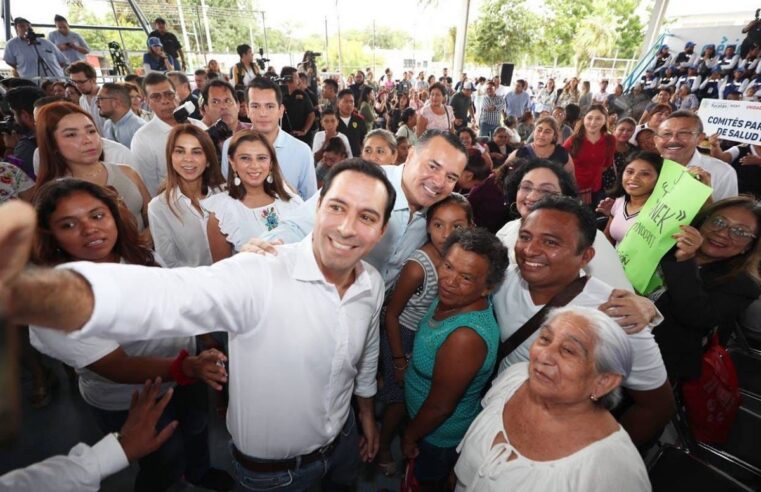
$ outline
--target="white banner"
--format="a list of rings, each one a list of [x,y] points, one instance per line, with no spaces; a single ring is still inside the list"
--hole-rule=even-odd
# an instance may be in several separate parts
[[[721,139],[735,142],[761,145],[761,103],[757,102],[723,100],[713,99],[703,99],[698,113],[703,123],[706,137],[718,133]]]

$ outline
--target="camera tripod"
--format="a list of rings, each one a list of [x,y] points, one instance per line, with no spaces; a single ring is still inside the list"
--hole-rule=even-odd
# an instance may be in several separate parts
[[[27,43],[33,47],[37,58],[37,76],[39,79],[39,85],[41,85],[44,80],[50,78],[55,78],[55,73],[50,67],[47,63],[42,57],[38,49],[39,43],[36,38],[32,39],[27,39]]]

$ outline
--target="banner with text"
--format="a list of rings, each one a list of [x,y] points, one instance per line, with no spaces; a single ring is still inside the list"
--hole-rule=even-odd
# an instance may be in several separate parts
[[[617,247],[618,253],[626,274],[637,292],[644,295],[649,294],[663,283],[655,271],[661,259],[675,244],[672,235],[680,231],[679,225],[689,225],[711,193],[711,188],[700,182],[687,172],[686,167],[669,160],[665,160],[656,185],[650,197],[639,213],[635,222]]]
[[[743,143],[761,145],[761,103],[757,102],[708,99],[703,99],[698,114],[703,122],[705,134],[709,136],[718,133],[721,139]]]

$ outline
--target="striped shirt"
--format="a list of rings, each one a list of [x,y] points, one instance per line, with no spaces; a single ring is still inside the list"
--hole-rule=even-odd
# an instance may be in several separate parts
[[[480,111],[479,124],[499,125],[501,121],[501,114],[506,111],[505,98],[502,96],[492,96],[494,97],[485,96],[483,99]]]

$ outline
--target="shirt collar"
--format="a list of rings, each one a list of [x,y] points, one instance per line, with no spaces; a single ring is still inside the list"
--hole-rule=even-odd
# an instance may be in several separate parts
[[[393,209],[394,211],[401,210],[409,210],[410,206],[402,185],[402,178],[406,164],[394,166],[388,165],[381,166],[385,172],[387,177],[396,191],[396,198]]]
[[[133,113],[131,109],[130,109],[123,115],[124,116],[114,123],[115,126],[121,126],[127,123],[127,122],[130,118],[131,115],[137,116]]]
[[[274,142],[274,147],[277,148],[282,148],[286,146],[288,136],[286,132],[281,129],[283,128],[278,128],[278,134]]]
[[[301,241],[296,246],[297,251],[295,261],[290,268],[291,275],[295,280],[306,281],[315,281],[334,286],[328,282],[317,264],[313,248],[313,236],[311,232]],[[369,273],[365,267],[364,263],[360,260],[355,267],[355,281],[349,288],[355,292],[360,292],[370,289],[371,285]]]

